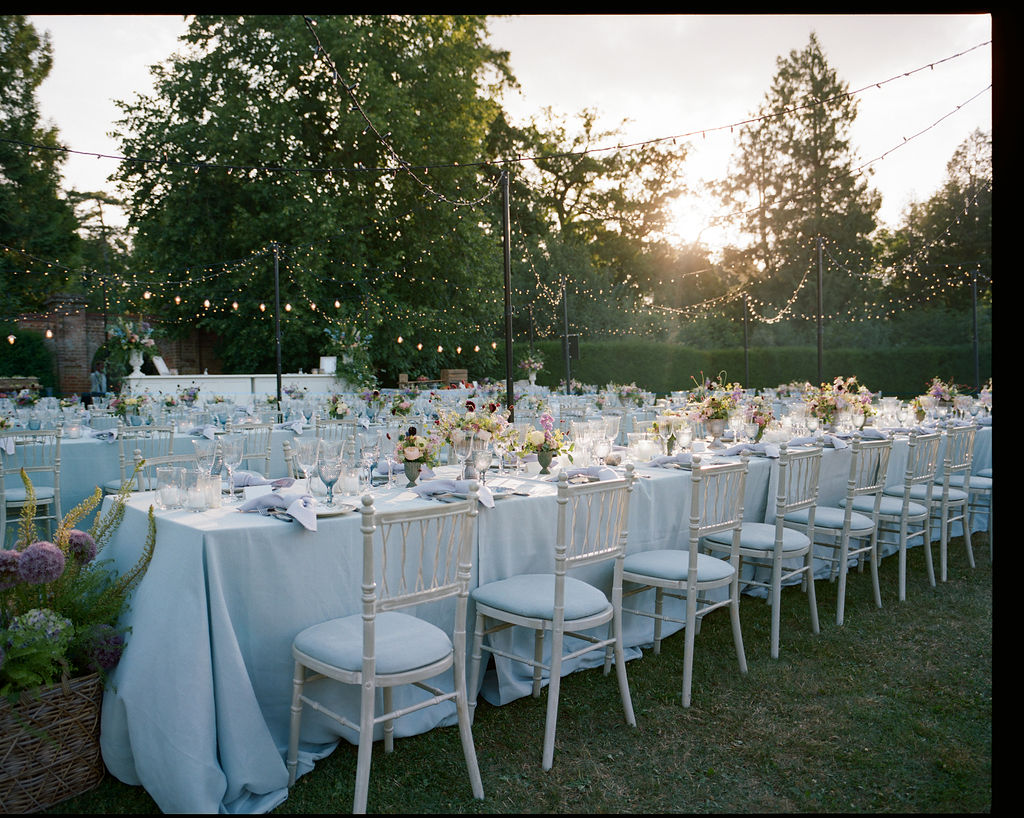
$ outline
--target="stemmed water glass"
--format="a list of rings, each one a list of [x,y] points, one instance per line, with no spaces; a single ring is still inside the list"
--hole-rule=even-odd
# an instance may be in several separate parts
[[[658,435],[661,439],[665,456],[671,454],[668,449],[668,440],[672,433],[672,426],[670,416],[657,416],[657,427]]]
[[[192,442],[195,450],[195,456],[198,470],[206,475],[212,475],[215,463],[218,443],[216,440],[212,440],[205,438],[193,438]]]
[[[472,448],[474,438],[471,432],[464,430],[457,430],[452,433],[451,440],[452,446],[457,460],[463,467],[462,477],[465,479],[466,469]]]
[[[485,485],[487,471],[490,467],[493,456],[493,450],[491,444],[485,441],[481,441],[475,448],[472,455],[474,468],[475,468],[481,485]]]
[[[306,479],[306,493],[311,494],[310,480],[311,474],[316,467],[317,461],[318,446],[321,441],[317,438],[304,438],[296,441],[296,457],[299,467],[302,471]]]
[[[318,475],[328,491],[326,507],[334,507],[334,487],[341,475],[343,469],[342,454],[342,442],[336,441],[320,440],[316,462]]]
[[[222,435],[220,443],[221,452],[224,460],[224,465],[228,472],[229,479],[228,504],[234,504],[240,502],[240,498],[235,498],[234,472],[242,465],[244,450],[244,438],[236,435]]]

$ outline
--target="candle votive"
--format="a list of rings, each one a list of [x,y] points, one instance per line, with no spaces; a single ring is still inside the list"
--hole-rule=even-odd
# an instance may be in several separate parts
[[[174,467],[157,467],[156,475],[157,502],[160,508],[166,510],[177,509],[181,507],[181,469]]]

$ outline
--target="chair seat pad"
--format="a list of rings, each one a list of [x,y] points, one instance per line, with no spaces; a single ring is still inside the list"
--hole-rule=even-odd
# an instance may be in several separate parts
[[[974,475],[969,475],[968,489],[975,491],[992,491],[992,480],[990,476]],[[962,490],[964,487],[965,475],[959,474],[950,476],[950,485],[955,486]]]
[[[689,568],[689,551],[674,549],[663,549],[635,553],[627,556],[624,562],[624,571],[666,581],[681,582],[688,580]],[[733,566],[726,560],[705,554],[697,554],[697,582],[713,582],[729,578],[734,574]]]
[[[845,509],[837,507],[825,506],[818,506],[815,510],[814,524],[816,530],[827,529],[842,530],[844,523]],[[850,531],[869,531],[873,529],[874,525],[871,518],[852,510],[851,514]],[[788,522],[804,525],[808,523],[810,509],[801,509],[785,515],[784,519]]]
[[[931,499],[936,501],[941,500],[943,490],[941,485],[934,485],[918,484],[911,487],[910,492],[911,498],[917,500],[926,500],[930,497]],[[967,497],[966,493],[960,490],[951,487],[949,491],[949,499],[953,501],[966,501]],[[884,495],[903,497],[904,489],[900,487],[891,487],[884,490]]]
[[[776,529],[774,524],[754,522],[742,522],[741,527],[741,548],[748,549],[770,551],[774,549]],[[790,528],[783,527],[782,546],[783,551],[801,550],[808,547],[809,543],[807,536],[803,533]],[[732,535],[730,531],[713,533],[707,536],[707,540],[719,544],[730,545],[732,541]]]
[[[883,495],[881,499],[879,511],[882,516],[899,518],[902,514],[902,496],[898,497],[887,496]],[[854,498],[853,505],[854,511],[872,513],[874,505],[874,497],[862,495]],[[908,505],[908,516],[913,517],[922,517],[928,514],[928,507],[911,501]],[[840,503],[845,509],[846,498],[841,498]]]
[[[523,574],[484,584],[473,590],[470,595],[476,602],[520,616],[548,620],[553,620],[555,578],[553,574]],[[602,613],[610,607],[608,599],[601,590],[587,583],[572,577],[566,577],[564,617],[566,621],[589,617]]]
[[[443,630],[419,618],[398,612],[384,612],[377,615],[375,621],[375,645],[376,673],[381,674],[399,673],[430,665],[448,656],[452,650],[451,640]],[[306,655],[341,669],[356,672],[362,669],[363,637],[363,618],[358,614],[322,622],[305,629],[294,638],[294,647]]]
[[[21,486],[7,488],[5,492],[6,503],[24,503],[27,497],[25,488]],[[54,496],[54,489],[51,487],[33,485],[36,502],[49,502],[53,500]]]
[[[979,469],[979,470],[976,476],[992,478],[992,470],[991,466],[986,468]]]

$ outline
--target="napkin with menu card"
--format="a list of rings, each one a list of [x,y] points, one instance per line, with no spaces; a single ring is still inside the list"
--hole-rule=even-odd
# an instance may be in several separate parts
[[[660,455],[653,458],[646,465],[662,468],[669,468],[679,466],[690,468],[692,464],[692,453],[686,452],[673,455]]]
[[[294,420],[296,421],[291,421],[275,424],[274,429],[279,430],[287,430],[289,429],[297,435],[301,435],[306,426],[302,420]]]
[[[115,442],[117,435],[117,428],[111,428],[109,429],[91,429],[87,432],[89,437],[111,443]]]
[[[273,510],[282,511],[293,518],[309,531],[317,531],[317,522],[314,497],[307,494],[291,493],[285,494],[281,493],[267,492],[246,500],[238,509],[243,512],[258,512],[262,510]]]
[[[577,476],[584,476],[597,478],[600,481],[619,479],[620,476],[613,469],[603,466],[597,466],[569,468],[564,470],[569,480]],[[557,482],[560,476],[556,473],[547,479],[552,482]]]
[[[275,488],[290,488],[296,481],[292,478],[288,478],[268,479],[257,473],[248,471],[236,471],[234,474],[234,482],[236,487],[258,486],[269,485]]]
[[[216,439],[216,427],[211,424],[200,427],[195,427],[189,432],[193,436],[200,436],[212,440]]]
[[[422,497],[429,497],[440,494],[459,493],[468,493],[471,480],[431,479],[413,486],[410,490]],[[478,501],[487,508],[494,508],[494,501],[492,492],[486,485],[478,484]]]
[[[836,435],[827,434],[823,436],[825,446],[831,445],[834,449],[844,449],[849,446],[846,442]],[[817,441],[817,436],[794,437],[788,444],[790,446],[815,445]]]
[[[762,454],[769,458],[779,458],[779,448],[777,444],[764,442],[751,442],[734,445],[723,450],[717,451],[717,454],[728,456],[737,456],[741,454],[745,451],[754,454]]]

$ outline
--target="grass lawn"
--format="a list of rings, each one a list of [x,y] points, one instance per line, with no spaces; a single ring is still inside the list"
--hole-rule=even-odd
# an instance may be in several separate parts
[[[968,813],[992,811],[992,567],[985,533],[973,537],[977,568],[968,567],[962,538],[950,544],[949,582],[929,587],[921,547],[909,553],[907,602],[896,602],[896,556],[882,562],[883,609],[874,606],[869,573],[850,575],[845,626],[835,626],[835,584],[816,582],[821,634],[811,635],[806,597],[795,587],[783,592],[781,658],[769,658],[769,607],[760,599],[744,598],[741,611],[749,673],[739,676],[726,609],[715,612],[703,624],[696,643],[692,708],[681,707],[683,633],[667,639],[659,657],[649,651],[627,665],[638,728],[624,725],[615,679],[596,670],[573,674],[563,682],[554,767],[545,773],[540,766],[546,693],[496,708],[480,701],[473,731],[487,798],[473,800],[455,727],[396,741],[396,751],[386,757],[377,743],[370,778],[369,811],[400,813],[738,813],[777,812]],[[276,814],[350,812],[357,749],[344,743],[298,782]],[[54,813],[158,813],[144,789],[122,784],[108,774],[98,788],[49,810]]]

